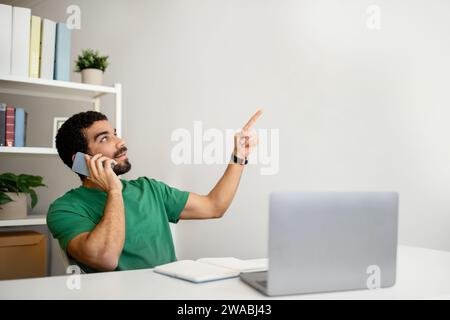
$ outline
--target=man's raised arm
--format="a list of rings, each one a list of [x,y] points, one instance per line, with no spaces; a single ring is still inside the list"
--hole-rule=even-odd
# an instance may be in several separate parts
[[[230,163],[222,177],[208,195],[200,195],[191,192],[186,205],[180,216],[180,219],[203,219],[218,218],[222,217],[230,205],[236,193],[244,167],[249,155],[257,145],[258,141],[256,133],[251,129],[263,112],[259,109],[244,126],[240,132],[235,135],[234,140],[234,150],[233,154],[239,163]]]

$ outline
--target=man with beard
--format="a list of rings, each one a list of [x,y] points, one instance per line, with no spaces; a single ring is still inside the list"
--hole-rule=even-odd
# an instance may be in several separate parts
[[[60,128],[56,137],[56,145],[60,158],[71,169],[76,152],[86,153],[85,159],[90,173],[89,177],[79,174],[82,184],[79,188],[70,190],[51,204],[47,216],[47,224],[50,230],[68,256],[74,259],[88,272],[138,269],[149,268],[175,261],[176,257],[169,222],[177,223],[179,219],[210,219],[222,217],[228,208],[237,190],[241,176],[249,154],[257,144],[256,134],[250,130],[262,111],[258,111],[235,137],[235,146],[231,161],[221,179],[207,195],[201,195],[176,189],[160,181],[146,177],[130,180],[119,179],[119,175],[127,173],[131,168],[124,140],[116,136],[115,131],[105,115],[94,111],[87,111],[72,116]]]

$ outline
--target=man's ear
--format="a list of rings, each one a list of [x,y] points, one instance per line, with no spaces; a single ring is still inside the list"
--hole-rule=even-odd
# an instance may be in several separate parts
[[[75,153],[72,157],[72,163],[74,160],[76,155]]]

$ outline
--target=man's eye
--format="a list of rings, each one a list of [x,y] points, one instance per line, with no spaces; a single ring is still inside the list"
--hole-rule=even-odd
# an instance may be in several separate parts
[[[106,136],[102,138],[101,138],[100,142],[106,141],[104,140],[108,138]]]

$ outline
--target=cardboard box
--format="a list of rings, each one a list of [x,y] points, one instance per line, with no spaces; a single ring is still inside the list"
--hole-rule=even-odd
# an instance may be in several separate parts
[[[47,275],[47,236],[44,234],[32,231],[18,231],[14,232],[0,232],[0,280],[29,278],[36,277],[43,277]]]

